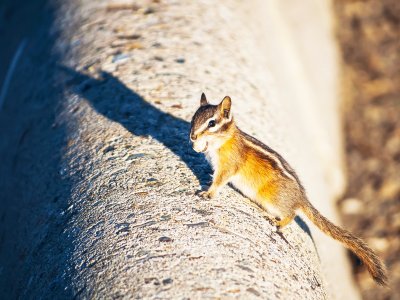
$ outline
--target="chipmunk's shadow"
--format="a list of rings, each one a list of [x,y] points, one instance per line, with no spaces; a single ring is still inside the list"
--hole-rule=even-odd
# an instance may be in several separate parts
[[[121,124],[134,135],[139,136],[149,136],[155,139],[167,147],[181,159],[192,171],[203,187],[210,179],[211,170],[203,156],[194,152],[190,145],[189,140],[190,123],[162,111],[146,101],[141,96],[130,89],[117,78],[107,72],[103,72],[100,79],[96,79],[87,75],[63,66],[60,67],[69,75],[68,84],[72,86],[73,91],[87,100],[95,110],[110,119]]]
[[[190,123],[162,111],[153,106],[111,74],[103,72],[100,79],[96,79],[87,75],[63,66],[59,67],[69,75],[68,83],[74,92],[88,101],[96,111],[110,119],[121,124],[134,135],[139,136],[150,136],[158,141],[167,147],[179,157],[191,170],[198,179],[200,184],[203,186],[207,185],[211,179],[210,175],[212,171],[204,156],[193,151],[190,145],[189,140]],[[295,220],[299,227],[311,237],[311,233],[307,225],[297,216]],[[241,192],[234,188],[236,191]]]

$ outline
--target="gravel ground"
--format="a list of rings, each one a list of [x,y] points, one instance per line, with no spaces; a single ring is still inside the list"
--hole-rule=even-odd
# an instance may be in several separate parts
[[[400,2],[395,0],[335,1],[338,25],[337,30],[343,57],[343,83],[345,95],[344,112],[348,175],[349,180],[346,194],[340,205],[344,222],[348,228],[366,238],[367,242],[374,248],[385,261],[389,269],[391,289],[379,288],[372,282],[364,268],[360,268],[358,262],[354,259],[354,270],[364,299],[400,299],[400,171],[400,18]]]

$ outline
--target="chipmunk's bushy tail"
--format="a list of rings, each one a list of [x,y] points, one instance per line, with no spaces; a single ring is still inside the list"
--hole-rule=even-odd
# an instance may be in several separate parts
[[[379,257],[374,252],[364,241],[345,230],[337,226],[321,215],[317,209],[313,207],[311,203],[307,200],[307,205],[302,208],[303,211],[308,218],[322,231],[336,240],[340,241],[344,246],[352,251],[366,266],[373,279],[380,285],[387,285],[387,272],[385,266]]]

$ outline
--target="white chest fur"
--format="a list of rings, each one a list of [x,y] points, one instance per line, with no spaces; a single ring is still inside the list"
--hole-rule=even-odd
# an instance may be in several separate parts
[[[217,151],[208,151],[206,154],[206,158],[211,165],[213,170],[216,171],[218,168],[218,156]]]

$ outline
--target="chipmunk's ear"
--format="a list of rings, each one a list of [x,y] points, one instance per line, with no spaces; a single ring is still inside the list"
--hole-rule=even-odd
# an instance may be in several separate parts
[[[224,98],[218,106],[219,106],[220,112],[223,117],[227,119],[229,119],[231,116],[231,104],[232,102],[230,97],[229,96],[225,96]]]
[[[207,105],[208,103],[206,96],[204,93],[202,93],[200,101],[200,105],[203,106]]]

